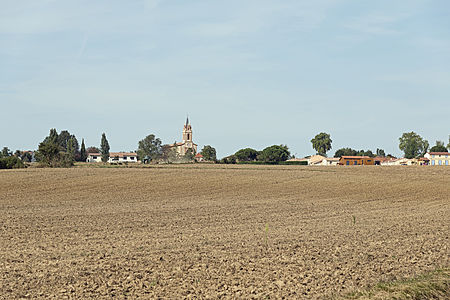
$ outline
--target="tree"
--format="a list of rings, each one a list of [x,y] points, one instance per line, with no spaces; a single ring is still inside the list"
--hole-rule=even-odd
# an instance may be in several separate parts
[[[341,148],[336,151],[334,157],[351,156],[355,156],[359,153],[357,151],[351,148]]]
[[[447,148],[444,146],[444,142],[442,141],[436,141],[436,145],[431,148],[430,151],[431,152],[448,152]]]
[[[176,147],[172,147],[169,145],[163,145],[162,148],[162,152],[161,159],[166,161],[168,163],[174,162],[174,161],[178,160],[178,153],[176,149]]]
[[[216,149],[209,145],[205,145],[201,151],[202,152],[200,152],[203,157],[206,161],[216,161]]]
[[[192,149],[188,149],[185,154],[184,157],[187,161],[191,161],[193,160],[195,155],[193,150]]]
[[[326,152],[330,150],[332,148],[331,145],[332,141],[329,134],[322,132],[318,134],[311,140],[311,141],[313,149],[315,149],[319,155],[326,156]]]
[[[275,145],[267,147],[263,150],[259,156],[259,159],[267,163],[277,163],[282,161],[286,161],[289,157],[290,153],[287,146],[285,145]]]
[[[138,159],[142,161],[143,161],[145,157],[146,159],[151,160],[161,157],[162,153],[162,143],[160,139],[159,138],[155,138],[155,135],[151,134],[147,136],[142,140],[138,142],[138,149],[137,151]]]
[[[73,161],[75,158],[75,151],[76,153],[75,144],[75,140],[72,136],[68,141],[66,147],[66,152]]]
[[[7,156],[0,158],[0,169],[9,169],[24,168],[25,166],[20,158],[16,156]]]
[[[383,149],[379,149],[377,148],[376,152],[376,156],[383,157],[387,156],[385,155],[385,151]]]
[[[31,153],[27,151],[23,151],[25,152],[22,152],[21,157],[20,157],[23,162],[30,162],[32,161],[32,157],[33,158]]]
[[[55,128],[51,128],[50,131],[49,136],[46,137],[43,142],[46,143],[51,143],[58,144],[58,134]]]
[[[102,156],[102,160],[103,162],[107,162],[109,158],[109,153],[110,147],[107,139],[105,133],[102,134],[100,149],[100,152]]]
[[[450,134],[449,136],[449,143],[447,145],[448,150],[450,150]]]
[[[84,139],[82,139],[82,141],[80,153],[80,161],[85,162],[86,162],[87,156],[87,154],[85,146]]]
[[[100,149],[96,147],[92,146],[88,147],[86,151],[88,153],[86,154],[93,153],[100,153]]]
[[[7,157],[12,156],[12,153],[8,147],[4,147],[1,152],[1,156],[3,157]]]
[[[403,133],[399,140],[399,149],[403,151],[405,158],[410,158],[408,159],[414,158],[421,157],[427,152],[429,145],[428,141],[423,139],[420,135],[412,131],[408,133]]]
[[[240,161],[254,161],[256,160],[258,155],[259,155],[259,151],[256,150],[251,148],[245,148],[239,150],[235,153],[235,157]]]

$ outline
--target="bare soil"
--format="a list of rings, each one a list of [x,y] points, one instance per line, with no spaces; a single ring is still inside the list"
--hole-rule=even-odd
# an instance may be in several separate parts
[[[146,168],[87,168],[6,170],[0,172],[0,299],[23,298],[137,298],[283,298],[324,299],[367,288],[381,281],[411,278],[423,273],[450,266],[450,167],[382,167],[378,166],[342,167],[182,165]]]

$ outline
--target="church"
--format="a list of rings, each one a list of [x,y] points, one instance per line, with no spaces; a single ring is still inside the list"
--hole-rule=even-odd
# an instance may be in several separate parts
[[[168,145],[172,148],[172,147],[176,149],[178,155],[183,156],[184,156],[189,149],[191,149],[194,156],[197,152],[197,144],[194,143],[192,139],[192,128],[189,122],[189,118],[187,116],[186,122],[183,128],[182,135],[182,142],[172,144]]]

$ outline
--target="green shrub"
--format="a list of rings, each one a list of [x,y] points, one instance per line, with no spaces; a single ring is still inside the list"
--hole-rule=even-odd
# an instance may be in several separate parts
[[[8,157],[0,158],[0,169],[10,169],[25,168],[25,166],[21,160],[18,157],[14,156],[10,156]]]

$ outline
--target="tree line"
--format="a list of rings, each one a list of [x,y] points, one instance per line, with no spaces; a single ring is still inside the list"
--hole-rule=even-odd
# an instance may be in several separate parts
[[[450,135],[449,138],[449,142],[446,147],[443,141],[436,141],[436,145],[429,149],[429,142],[421,137],[420,135],[412,131],[412,132],[403,133],[399,140],[399,149],[404,152],[404,157],[409,159],[423,157],[428,151],[433,152],[448,152],[450,149]],[[336,150],[334,157],[349,156],[366,156],[373,157],[378,156],[383,157],[387,156],[394,157],[390,154],[386,155],[383,149],[377,149],[375,153],[370,150],[356,150],[347,147]],[[332,148],[331,145],[332,141],[330,136],[331,135],[323,132],[318,134],[311,140],[312,146],[317,152],[318,155],[326,156],[326,153]]]
[[[17,150],[13,153],[9,148],[4,147],[0,153],[0,169],[20,168],[25,167],[25,163],[30,162],[34,159],[42,166],[49,167],[72,167],[76,161],[85,162],[89,153],[100,153],[103,162],[108,162],[110,154],[110,146],[105,133],[102,134],[99,147],[92,146],[87,148],[83,139],[80,145],[75,135],[66,130],[59,132],[54,127],[38,146],[38,150],[34,154],[34,158],[30,151],[21,151]],[[276,164],[287,160],[293,157],[286,145],[274,145],[267,147],[260,151],[250,148],[244,148],[231,155],[218,160],[215,148],[209,145],[205,145],[200,152],[204,160],[214,162],[229,164],[240,162],[245,163],[255,162]],[[150,134],[138,142],[138,148],[136,152],[139,160],[145,163],[154,162],[193,162],[195,154],[190,148],[184,155],[180,155],[172,145],[163,145],[162,141],[153,134]],[[450,148],[450,137],[447,145],[442,141],[436,141],[435,145],[429,149],[429,142],[413,131],[402,134],[399,140],[399,149],[403,151],[405,158],[416,158],[421,157],[428,152],[448,152]],[[332,149],[332,140],[330,134],[322,132],[311,139],[312,147],[318,155],[327,156],[327,152]],[[375,152],[368,150],[356,150],[349,147],[336,150],[334,157],[348,156],[393,157],[390,153],[386,155],[383,149],[377,148]]]

